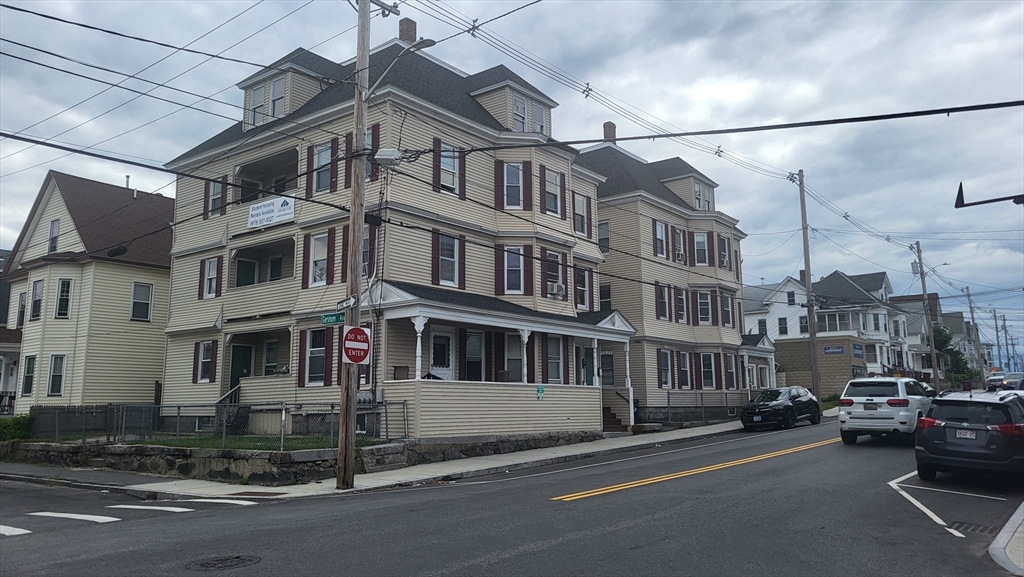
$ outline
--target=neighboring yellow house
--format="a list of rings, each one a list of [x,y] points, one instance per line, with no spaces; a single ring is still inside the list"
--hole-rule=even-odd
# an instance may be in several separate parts
[[[163,371],[168,300],[171,229],[166,227],[173,219],[174,199],[49,170],[3,270],[2,279],[11,284],[9,327],[23,331],[17,377],[15,412],[24,414],[33,405],[88,405],[112,403],[154,403]]]
[[[577,150],[562,145],[465,154],[466,148],[549,143],[554,102],[503,65],[469,75],[423,52],[404,52],[417,37],[406,18],[400,37],[374,49],[370,56],[370,85],[394,61],[394,65],[370,98],[367,147],[410,150],[398,172],[369,165],[366,202],[369,223],[352,232],[363,235],[363,319],[373,327],[372,363],[364,374],[362,388],[383,392],[385,400],[408,401],[410,436],[590,430],[602,429],[603,401],[596,368],[598,346],[624,346],[635,330],[616,311],[598,311],[598,268],[604,259],[597,245],[595,219],[597,185],[605,178],[573,163]],[[337,64],[300,49],[238,84],[245,94],[245,118],[167,164],[176,171],[195,171],[208,180],[180,177],[177,184],[177,222],[173,247],[164,403],[337,402],[340,327],[321,325],[321,314],[333,312],[346,293],[347,212],[351,189],[352,159],[353,97],[353,61]],[[273,222],[250,221],[250,208],[280,198],[274,193],[295,196],[292,209]]]

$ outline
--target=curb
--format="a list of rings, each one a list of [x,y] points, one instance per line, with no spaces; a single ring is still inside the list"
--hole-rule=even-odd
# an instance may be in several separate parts
[[[195,498],[197,495],[150,491],[135,489],[126,486],[95,483],[88,483],[51,477],[35,476],[6,473],[0,473],[0,480],[15,481],[40,485],[51,486],[118,493],[146,500],[173,500],[189,498]]]
[[[1024,567],[1019,566],[1006,554],[1005,549],[1013,535],[1024,523],[1024,502],[1021,505],[1005,524],[988,549],[988,552],[991,558],[1002,567],[1015,575],[1024,575]]]

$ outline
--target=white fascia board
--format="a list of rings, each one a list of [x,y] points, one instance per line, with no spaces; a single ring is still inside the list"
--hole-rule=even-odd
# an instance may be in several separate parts
[[[711,179],[696,172],[690,172],[678,175],[674,175],[668,178],[660,179],[659,182],[665,183],[683,179],[684,178],[690,177],[709,185],[716,189],[719,185]]]
[[[603,183],[607,181],[607,177],[574,163],[571,167],[571,174],[575,177],[579,177],[584,178],[598,184]]]
[[[436,64],[445,68],[462,77],[468,77],[467,73],[455,67],[448,63],[433,56],[424,50],[415,50],[416,54],[427,59]],[[370,49],[369,54],[373,54],[380,51],[388,48],[394,45],[400,46],[404,49],[410,47],[410,44],[398,38],[393,38],[383,43]],[[346,66],[354,64],[356,58],[354,56],[346,60],[339,62],[339,65]]]
[[[574,261],[582,261],[595,264],[602,264],[607,260],[602,256],[597,258],[596,256],[574,251],[572,253]],[[600,274],[599,270],[594,273]]]
[[[222,238],[222,239],[214,242],[186,248],[171,252],[170,254],[171,258],[185,256],[202,252],[213,249],[226,247],[226,239]]]
[[[544,104],[551,108],[556,108],[558,103],[539,93],[525,88],[510,80],[507,80],[470,92],[469,95],[474,97],[507,87],[515,92]]]
[[[235,86],[240,89],[246,90],[250,87],[260,82],[288,71],[295,72],[307,76],[326,79],[323,75],[299,66],[291,62],[287,62],[272,68],[268,67],[244,79]]]
[[[435,105],[392,85],[386,85],[377,90],[374,100],[377,105],[392,99],[396,104],[409,106],[419,109],[418,112],[428,115],[440,123],[446,124],[497,144],[499,137],[503,133],[469,120],[452,112]],[[389,98],[383,98],[386,94]]]
[[[623,148],[612,141],[606,141],[587,147],[580,149],[581,154],[604,148],[612,148],[625,155],[644,164],[648,164],[647,160]]]

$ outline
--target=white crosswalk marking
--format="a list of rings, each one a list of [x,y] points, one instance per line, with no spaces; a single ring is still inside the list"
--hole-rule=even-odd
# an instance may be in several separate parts
[[[195,499],[187,499],[182,501],[189,502],[214,503],[239,505],[242,506],[254,505],[258,504],[257,502],[244,500],[227,499],[205,498],[197,498]]]
[[[4,525],[0,525],[0,536],[13,536],[27,534],[31,533],[31,531],[14,527]]]
[[[147,510],[161,511],[177,513],[190,512],[195,510],[193,509],[180,507],[164,506],[136,505],[111,505],[106,508],[124,509]]]
[[[70,513],[48,512],[34,512],[27,515],[46,517],[63,518],[88,521],[99,523],[107,523],[119,521],[122,519],[114,517],[95,515],[76,514]]]

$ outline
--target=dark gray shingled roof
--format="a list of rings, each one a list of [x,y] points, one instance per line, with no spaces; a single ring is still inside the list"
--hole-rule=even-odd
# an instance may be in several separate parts
[[[815,296],[827,300],[823,308],[839,307],[878,303],[882,302],[868,294],[848,277],[839,271],[835,271],[812,285],[812,290]]]
[[[758,346],[761,341],[764,337],[766,333],[758,333],[754,334],[746,334],[742,336],[741,346],[747,346],[754,347]]]
[[[619,194],[643,190],[671,204],[689,209],[693,208],[660,181],[668,173],[673,172],[670,168],[684,169],[678,163],[664,164],[669,161],[660,161],[657,168],[652,168],[652,164],[640,161],[614,146],[604,146],[580,154],[576,161],[577,164],[607,177],[606,181],[598,185],[598,198],[606,198]],[[696,171],[680,159],[668,159],[678,161],[690,169],[677,174],[688,174]]]
[[[403,44],[392,44],[371,54],[369,60],[369,85],[373,85],[391,62],[395,63],[377,92],[387,85],[392,85],[446,110],[493,130],[506,130],[470,93],[489,86],[508,81],[548,98],[540,91],[502,64],[466,77],[416,52],[407,53],[396,61],[403,48]],[[201,153],[238,142],[268,130],[276,130],[319,111],[354,99],[354,85],[348,82],[336,82],[315,96],[298,109],[287,116],[243,132],[241,120],[174,159],[171,165]],[[301,48],[277,62],[275,66],[291,61],[301,66],[315,70],[334,80],[348,79],[353,73],[354,63],[339,66]]]
[[[766,284],[764,285],[744,286],[742,289],[743,308],[745,313],[751,313],[765,311],[769,310],[769,306],[764,302],[773,291],[776,290],[779,284]]]
[[[858,286],[867,292],[880,290],[884,287],[886,276],[886,272],[879,272],[877,273],[870,273],[858,275],[848,275],[848,278]]]

